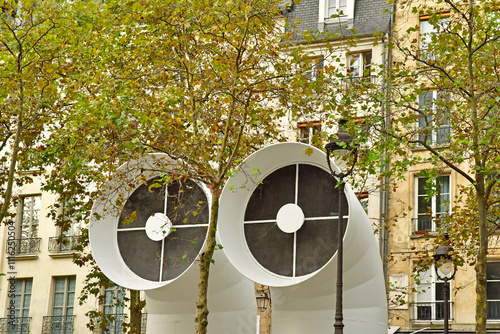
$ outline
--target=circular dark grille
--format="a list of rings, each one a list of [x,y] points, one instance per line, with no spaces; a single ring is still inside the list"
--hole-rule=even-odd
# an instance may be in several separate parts
[[[118,222],[118,246],[122,257],[127,266],[138,276],[151,281],[166,281],[176,278],[186,270],[197,257],[206,237],[209,218],[208,200],[204,192],[195,182],[188,180],[178,180],[167,185],[160,179],[150,179],[147,183],[139,186],[127,200]],[[171,220],[172,226],[168,235],[160,241],[155,241],[149,238],[146,233],[146,223],[150,217],[157,213],[163,213]],[[130,218],[135,215],[135,219]]]
[[[329,173],[322,169],[311,165],[303,164],[296,164],[281,168],[266,176],[252,194],[246,208],[244,220],[244,234],[249,249],[254,257],[263,267],[276,274],[289,277],[298,277],[312,273],[323,267],[331,258],[337,249],[337,232],[339,191],[335,188],[336,182]],[[278,225],[276,218],[279,210],[285,205],[291,203],[298,205],[304,214],[305,218],[302,227],[293,233],[284,233]],[[345,224],[348,213],[347,201],[344,194],[342,194]]]

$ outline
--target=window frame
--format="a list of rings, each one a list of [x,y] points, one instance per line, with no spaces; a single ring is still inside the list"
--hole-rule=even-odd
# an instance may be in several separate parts
[[[429,126],[433,128],[430,133],[430,140],[427,142],[432,146],[443,145],[447,145],[450,143],[452,135],[451,126],[451,122],[445,118],[450,114],[449,108],[442,111],[437,111],[439,100],[443,99],[449,99],[450,97],[448,93],[435,89],[433,90],[428,90],[422,93],[419,97],[419,104],[418,109],[423,111],[419,111],[417,122],[416,120],[417,136],[419,141],[425,141],[425,136],[429,135],[428,133],[420,133],[420,130]],[[435,127],[436,120],[438,120],[436,116],[443,118],[445,122],[438,127]],[[426,99],[422,101],[423,96],[432,92],[432,100]],[[444,140],[439,140],[441,134],[445,129],[444,133],[447,133],[447,138]],[[424,108],[427,108],[427,104],[431,106],[426,112]],[[416,146],[422,146],[419,142]],[[428,120],[431,115],[432,119]]]
[[[355,0],[347,0],[346,9],[343,13],[344,15],[334,18],[329,17],[330,0],[319,0],[318,24],[320,30],[324,30],[324,25],[338,22],[342,22],[350,20],[353,20],[354,16]],[[340,0],[335,0],[336,4],[340,4]],[[336,6],[337,10],[340,7]]]
[[[33,278],[16,278],[15,289],[14,297],[16,301],[15,306],[15,314],[16,318],[20,318],[29,317],[31,306],[31,298],[33,291]],[[29,293],[26,292],[26,283],[29,281],[31,284]],[[28,301],[29,306],[25,308],[26,296],[29,296]],[[21,290],[22,291],[18,292],[18,283],[22,284],[21,285]],[[20,296],[18,301],[17,296]]]
[[[72,200],[73,199],[69,198],[61,201],[61,206],[60,216],[62,221],[68,220],[71,221],[69,229],[63,231],[62,227],[58,230],[60,230],[59,237],[66,238],[77,237],[81,235],[81,225],[79,221],[71,216],[68,212],[67,206],[71,204]]]
[[[122,287],[114,285],[114,286],[109,287],[102,290],[102,311],[105,317],[112,317],[108,326],[112,333],[119,334],[124,333],[123,329],[123,325],[126,321],[127,316],[125,303],[125,299],[127,291]],[[123,305],[119,305],[116,303],[123,303]],[[106,333],[103,330],[102,333]]]
[[[76,276],[57,276],[53,278],[52,304],[51,313],[52,316],[59,316],[63,317],[68,316],[74,316],[74,305],[76,294]],[[61,293],[63,294],[63,302],[62,306],[56,305],[56,294]],[[64,280],[64,290],[60,291],[56,290],[57,288],[57,284],[58,280]],[[74,284],[74,290],[70,290],[70,281],[73,280]],[[69,295],[72,294],[72,301],[71,307],[68,303]],[[56,314],[55,309],[62,309],[62,314]]]
[[[447,216],[451,211],[451,192],[452,188],[451,183],[451,174],[444,174],[437,177],[435,181],[438,182],[442,178],[447,178],[448,184],[448,192],[440,193],[440,186],[437,190],[437,193],[429,198],[425,189],[421,192],[419,181],[429,179],[429,177],[416,175],[414,183],[414,197],[415,195],[414,204],[415,202],[414,218],[415,222],[414,227],[414,231],[436,231],[436,223],[437,219],[442,220],[442,215]],[[448,196],[447,211],[438,210],[438,203],[437,199],[442,196]],[[420,212],[419,198],[424,198],[425,202],[430,202],[430,211]],[[421,228],[420,222],[420,216],[429,216],[429,223],[422,222],[422,224],[430,224],[430,229]],[[443,207],[444,200],[440,199],[440,206]]]
[[[314,145],[314,136],[316,136],[321,133],[322,129],[322,122],[320,121],[310,121],[308,122],[298,122],[297,125],[297,141],[303,143],[311,145]],[[303,130],[307,130],[307,136],[305,136],[306,132],[306,131]]]
[[[304,76],[306,80],[310,81],[314,81],[318,79],[322,74],[324,67],[324,56],[322,55],[318,55],[320,56],[315,56],[308,58],[308,63],[309,61],[313,64],[307,68],[304,73]]]
[[[427,51],[431,42],[433,36],[441,32],[435,28],[437,27],[428,22],[431,18],[431,15],[424,15],[419,17],[419,36],[418,45],[420,52],[420,57],[423,58],[425,57],[428,60],[436,60],[437,58],[435,54],[431,54]],[[437,14],[440,21],[443,20],[443,24],[439,24],[441,28],[445,27],[449,22],[450,12],[445,12]],[[428,28],[424,31],[423,30],[424,28]]]
[[[18,229],[19,233],[19,239],[27,239],[38,238],[38,234],[39,230],[41,213],[41,194],[31,194],[29,195],[23,195],[20,202],[19,209]],[[25,209],[25,201],[28,199],[32,199],[28,210]],[[24,222],[25,218],[25,213],[29,211],[29,221],[26,225]],[[36,223],[34,223],[34,216],[35,212],[37,216],[36,219]],[[36,204],[32,201],[38,198],[38,203]],[[25,226],[27,231],[26,235],[24,232]],[[38,208],[35,208],[37,204]]]
[[[415,291],[413,295],[413,319],[417,322],[431,322],[435,321],[440,322],[444,322],[444,294],[442,299],[437,299],[438,291],[437,287],[440,285],[442,290],[445,283],[437,278],[434,264],[431,264],[427,271],[424,271],[419,274],[420,284],[414,282]],[[430,307],[430,319],[418,319],[419,312],[418,307]],[[423,297],[420,297],[425,300],[419,300],[419,287],[424,284],[428,286],[422,289],[430,289],[430,301]],[[453,306],[452,295],[450,292],[449,297],[449,320],[453,320],[452,314]],[[438,318],[438,310],[437,305],[442,305],[442,317]],[[421,275],[429,275],[429,280],[425,282],[426,278]],[[431,304],[429,305],[420,305],[418,304]]]
[[[489,299],[488,292],[492,290],[487,288],[487,316],[488,321],[496,321],[494,322],[500,321],[500,298],[492,299],[494,298],[490,298]],[[500,266],[500,260],[495,260],[497,261],[488,261],[486,265],[486,274],[487,286],[491,284],[496,284],[500,285],[500,276],[496,279],[492,279],[489,277],[488,268],[491,265],[495,264]],[[497,317],[490,317],[491,304],[489,303],[492,302],[498,303],[498,305],[499,305],[497,313]],[[500,291],[500,288],[497,289]]]
[[[371,77],[372,68],[373,62],[373,54],[372,50],[367,50],[365,51],[353,52],[348,55],[348,76],[351,81],[356,81],[362,78],[367,78]],[[355,64],[354,57],[357,57],[358,55],[360,60],[358,65],[357,75],[353,75],[353,64]],[[370,60],[369,65],[366,61],[367,55],[369,55]]]

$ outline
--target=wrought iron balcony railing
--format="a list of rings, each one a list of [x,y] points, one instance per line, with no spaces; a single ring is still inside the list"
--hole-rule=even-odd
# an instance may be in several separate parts
[[[433,222],[430,216],[423,216],[416,218],[412,218],[412,222],[413,232],[420,234],[422,234],[422,232],[429,232],[433,230]]]
[[[19,239],[7,240],[7,247],[8,251],[13,250],[15,254],[13,255],[28,255],[38,253],[41,251],[41,238],[23,238]]]
[[[348,83],[362,82],[369,83],[377,83],[377,76],[373,75],[368,75],[370,76],[348,76],[343,79]]]
[[[413,303],[414,307],[413,321],[425,321],[430,322],[428,321],[444,320],[444,301],[438,301],[434,302],[417,302]],[[453,302],[449,302],[450,309],[448,315],[449,313],[449,320],[453,320],[452,315]]]
[[[106,328],[102,328],[96,329],[92,332],[95,334],[120,334],[125,333],[123,326],[123,324],[126,320],[127,316],[126,314],[108,314],[110,315],[107,315],[112,317],[113,321],[107,324]]]
[[[60,237],[50,237],[49,240],[48,248],[49,252],[68,252],[73,251],[73,248],[77,245],[78,237],[76,236],[62,236]]]
[[[64,316],[44,316],[42,326],[42,334],[69,334],[73,333],[74,324],[74,320],[75,316],[73,315],[68,315]]]
[[[99,328],[93,331],[93,334],[119,334],[124,333],[123,327],[123,323],[127,320],[127,314],[114,314],[112,316],[114,320],[110,325],[109,323],[106,329]],[[141,329],[140,334],[146,334],[147,320],[147,313],[142,313],[141,318]]]
[[[30,333],[30,327],[31,317],[16,317],[14,318],[0,318],[0,334],[26,334]]]

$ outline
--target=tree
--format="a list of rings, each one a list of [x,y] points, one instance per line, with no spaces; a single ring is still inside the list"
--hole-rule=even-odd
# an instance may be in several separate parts
[[[38,1],[6,1],[1,4],[0,23],[0,183],[0,223],[15,213],[9,211],[16,199],[14,188],[28,182],[44,173],[44,168],[48,167],[47,161],[40,159],[39,153],[46,149],[46,141],[53,128],[57,128],[71,110],[74,82],[71,78],[78,75],[78,62],[81,57],[81,48],[88,26],[88,12],[92,12],[94,4],[84,2],[44,1],[43,5]],[[56,202],[52,215],[57,224],[65,231],[69,228],[71,222],[56,214],[58,206]],[[76,209],[78,200],[69,208],[73,211],[73,219],[82,219],[82,209]],[[75,195],[79,188],[72,191],[60,192],[63,199]],[[87,191],[78,192],[81,201]]]
[[[371,151],[365,154],[365,161],[390,163],[391,168],[383,173],[396,183],[403,178],[410,165],[422,164],[430,167],[424,173],[429,179],[427,191],[430,196],[437,191],[435,181],[443,168],[451,169],[467,181],[461,189],[462,206],[458,206],[441,222],[434,216],[439,230],[449,232],[453,243],[457,246],[468,244],[460,255],[475,266],[476,276],[476,333],[486,333],[486,261],[489,237],[498,227],[500,161],[499,118],[499,63],[500,39],[498,1],[463,1],[439,0],[432,3],[407,0],[398,3],[396,14],[404,17],[405,12],[427,17],[427,30],[421,31],[420,44],[417,43],[420,29],[413,26],[404,31],[396,24],[394,28],[394,38],[390,41],[391,53],[388,57],[388,62],[380,72],[380,79],[384,80],[386,91],[381,91],[365,81],[354,84],[351,94],[356,94],[365,112],[367,124],[373,132],[368,133],[359,131],[351,120],[352,130],[363,144],[371,147]],[[344,99],[351,106],[341,111],[343,117],[352,118],[356,111],[355,104],[350,102],[345,94]],[[369,136],[375,136],[376,140],[370,140]]]
[[[72,13],[73,5],[60,1],[45,2],[42,9],[38,1],[6,1],[1,5],[0,22],[0,165],[0,191],[1,195],[0,210],[0,224],[9,214],[9,209],[13,196],[13,185],[29,181],[31,177],[19,175],[19,171],[26,170],[31,162],[27,152],[31,147],[39,145],[44,136],[44,131],[65,106],[67,102],[58,92],[59,83],[71,71],[66,54],[69,46],[75,43],[75,36],[72,32],[71,25],[67,14]]]
[[[149,152],[162,152],[189,165],[171,178],[189,177],[204,182],[212,192],[211,213],[206,249],[199,257],[200,274],[196,304],[196,333],[206,333],[208,322],[207,294],[209,271],[214,251],[220,247],[215,240],[220,193],[227,179],[245,156],[269,142],[285,139],[279,122],[304,107],[304,99],[321,80],[313,81],[304,80],[303,72],[308,68],[307,55],[300,46],[291,48],[287,41],[289,34],[281,32],[283,18],[275,0],[224,1],[186,1],[174,0],[164,1],[149,0],[141,2],[127,1],[100,2],[99,15],[86,39],[80,61],[81,73],[70,86],[75,95],[71,113],[67,114],[52,133],[40,159],[54,166],[49,183],[52,190],[62,192],[84,189],[91,183],[99,186],[121,163]],[[309,110],[313,110],[317,101],[311,100]],[[88,197],[93,199],[96,193],[91,192]]]

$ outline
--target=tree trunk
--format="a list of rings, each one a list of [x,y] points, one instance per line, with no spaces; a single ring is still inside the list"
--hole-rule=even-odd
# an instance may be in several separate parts
[[[487,208],[486,201],[484,197],[484,177],[480,174],[477,178],[477,185],[476,185],[478,209],[479,221],[479,247],[476,265],[475,267],[476,273],[476,334],[486,334],[487,304],[486,285],[487,287],[486,276],[486,267],[488,248],[487,214]]]
[[[141,332],[142,310],[144,305],[141,303],[140,296],[140,291],[136,290],[130,290],[130,334],[140,334]]]
[[[3,197],[3,201],[0,212],[0,225],[5,217],[10,206],[10,202],[12,198],[12,193],[15,174],[17,161],[21,139],[21,136],[23,132],[23,121],[24,99],[24,88],[23,83],[24,82],[20,81],[19,108],[17,119],[17,127],[12,148],[11,154],[11,158],[8,175],[6,189]]]
[[[200,255],[200,273],[198,285],[198,294],[196,302],[195,333],[198,334],[206,334],[208,325],[208,316],[209,312],[207,304],[208,285],[209,273],[211,263],[216,245],[216,237],[217,220],[219,205],[219,187],[214,186],[212,193],[211,214],[208,234],[207,239],[207,250]]]

